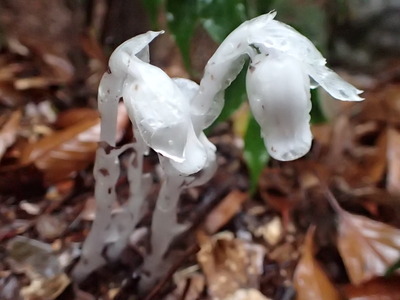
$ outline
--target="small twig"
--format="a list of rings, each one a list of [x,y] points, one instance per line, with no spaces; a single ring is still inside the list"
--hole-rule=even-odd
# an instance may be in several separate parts
[[[343,210],[342,207],[341,207],[333,194],[327,184],[320,179],[321,177],[318,176],[318,172],[315,172],[315,174],[319,180],[321,187],[321,188],[323,192],[327,198],[329,203],[336,213],[340,213],[344,211]]]
[[[191,285],[191,278],[188,278],[185,283],[184,289],[181,296],[180,296],[179,300],[185,300]]]
[[[184,263],[188,256],[190,256],[198,252],[200,249],[199,245],[195,244],[190,247],[183,253],[178,261],[173,265],[165,276],[159,282],[146,297],[144,300],[150,300],[155,299],[167,283],[182,264]]]

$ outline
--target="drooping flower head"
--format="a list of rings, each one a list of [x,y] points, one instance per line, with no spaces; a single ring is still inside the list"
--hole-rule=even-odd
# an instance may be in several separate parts
[[[242,24],[229,35],[220,46],[207,64],[204,76],[200,84],[200,90],[194,99],[193,110],[193,120],[204,119],[203,127],[209,126],[219,114],[224,104],[223,92],[237,76],[245,63],[246,58],[250,57],[250,64],[247,72],[246,87],[251,110],[262,130],[262,136],[268,151],[272,157],[284,161],[296,159],[307,153],[311,146],[312,136],[309,125],[311,105],[310,98],[310,89],[321,85],[330,95],[339,100],[358,101],[363,99],[358,96],[361,92],[341,78],[334,72],[325,66],[326,62],[322,55],[308,39],[291,27],[273,19],[277,15],[273,12],[253,19]],[[206,118],[199,118],[205,114]]]
[[[111,56],[109,63],[109,72],[105,73],[101,81],[99,89],[99,105],[107,106],[110,102],[117,101],[122,97],[131,120],[143,140],[148,146],[168,160],[167,166],[176,169],[177,173],[188,175],[196,173],[213,163],[215,159],[214,155],[215,147],[209,142],[201,131],[196,133],[193,126],[191,116],[191,100],[198,90],[198,85],[194,82],[187,79],[172,79],[163,71],[159,68],[150,64],[149,59],[148,44],[162,32],[149,32],[139,35],[125,42],[116,49]],[[110,135],[105,135],[103,140],[108,142]],[[106,109],[106,114],[102,117],[107,118],[109,113]]]

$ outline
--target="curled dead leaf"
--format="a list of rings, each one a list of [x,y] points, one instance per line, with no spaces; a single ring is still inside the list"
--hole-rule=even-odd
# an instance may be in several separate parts
[[[339,251],[344,263],[352,283],[359,284],[376,276],[384,275],[389,268],[400,258],[400,230],[389,225],[368,218],[363,216],[352,214],[342,209],[337,202],[332,193],[328,192],[328,197],[339,218],[338,237],[337,242]]]
[[[242,205],[248,198],[248,194],[237,190],[233,190],[217,205],[207,217],[204,223],[204,227],[209,234],[212,234],[216,232],[222,227],[230,221],[241,209]]]
[[[19,126],[22,114],[21,115],[21,111],[17,110],[19,111],[14,111],[0,129],[0,161],[7,148],[12,145],[15,141]]]
[[[297,300],[337,300],[342,299],[339,293],[314,257],[314,249],[313,240],[315,229],[315,227],[310,227],[305,238],[302,256],[296,268],[293,281],[297,292]]]
[[[387,175],[386,175],[387,189],[391,194],[400,195],[400,135],[399,131],[393,128],[388,128],[387,163]]]
[[[93,118],[76,124],[64,130],[56,132],[40,140],[36,143],[30,144],[26,147],[22,153],[20,161],[20,165],[27,165],[32,163],[40,170],[44,172],[45,181],[49,183],[53,183],[68,177],[72,172],[84,169],[93,161],[97,147],[97,142],[99,138],[99,133],[100,127],[98,118]]]
[[[22,151],[19,164],[22,166],[33,164],[44,173],[44,179],[47,184],[52,184],[66,178],[75,172],[86,168],[94,159],[100,135],[100,121],[96,110],[78,109],[73,109],[72,111],[61,115],[60,126],[67,126],[65,129],[54,132],[35,143],[28,144]],[[120,104],[118,113],[117,130],[117,139],[121,138],[129,121],[125,107]]]
[[[380,222],[375,221],[365,217],[351,214],[342,210],[339,216],[338,247],[352,282],[357,284],[379,275],[383,275],[389,267],[399,259],[400,253],[400,230]]]

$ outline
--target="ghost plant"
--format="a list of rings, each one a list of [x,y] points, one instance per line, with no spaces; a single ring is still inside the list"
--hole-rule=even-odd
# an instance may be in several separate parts
[[[80,280],[86,277],[90,272],[106,263],[107,259],[116,260],[128,242],[130,235],[143,216],[143,208],[151,181],[148,174],[143,174],[143,158],[151,147],[158,154],[163,174],[163,180],[152,219],[150,253],[144,257],[144,268],[150,276],[145,281],[144,286],[162,274],[159,269],[173,239],[188,227],[178,223],[176,218],[179,196],[184,189],[205,183],[212,177],[216,169],[216,148],[206,137],[203,132],[218,116],[224,104],[224,91],[236,77],[244,66],[246,59],[250,59],[246,80],[246,87],[251,110],[262,129],[262,136],[270,156],[283,161],[291,160],[301,157],[309,151],[312,138],[310,127],[310,88],[322,87],[336,99],[354,101],[362,100],[358,95],[362,93],[325,66],[325,59],[309,40],[289,26],[275,20],[275,13],[269,13],[243,23],[227,37],[207,63],[200,86],[188,79],[171,79],[165,72],[149,63],[148,44],[162,32],[148,32],[130,39],[117,48],[111,56],[108,71],[104,74],[99,87],[99,106],[102,130],[100,146],[97,152],[94,172],[96,179],[95,195],[97,203],[96,219],[84,245],[81,259],[74,270],[75,277]],[[126,150],[131,151],[127,172],[130,186],[130,194],[126,208],[112,215],[111,206],[116,200],[115,185],[119,175],[119,156]],[[120,99],[124,102],[131,120],[135,139],[133,143],[116,148],[115,141],[117,106]]]
[[[205,72],[200,84],[200,91],[193,101],[194,105],[195,117],[208,114],[208,122],[202,125],[206,127],[219,115],[224,103],[223,92],[237,76],[243,67],[246,58],[250,58],[250,64],[247,71],[246,84],[247,93],[252,113],[262,129],[262,136],[269,154],[276,159],[284,161],[296,159],[306,154],[310,149],[312,137],[309,126],[311,105],[310,98],[310,88],[323,87],[331,96],[339,100],[356,101],[363,100],[358,96],[361,92],[345,81],[327,67],[325,59],[310,41],[291,27],[274,19],[276,13],[272,12],[245,22],[232,32],[222,43],[206,65]]]

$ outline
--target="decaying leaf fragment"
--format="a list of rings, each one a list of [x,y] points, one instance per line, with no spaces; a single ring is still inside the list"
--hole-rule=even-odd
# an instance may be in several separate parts
[[[343,210],[339,214],[338,247],[340,253],[342,257],[352,283],[357,284],[374,277],[375,276],[384,275],[387,269],[399,259],[400,253],[400,230],[380,222],[372,220],[366,217],[351,214]]]
[[[259,291],[255,289],[239,289],[232,295],[224,299],[225,300],[270,300],[270,299],[266,297]]]
[[[337,300],[342,299],[340,295],[314,257],[314,249],[313,240],[315,229],[315,227],[311,227],[308,231],[305,239],[302,257],[301,258],[296,268],[294,276],[294,283],[297,293],[297,300]]]
[[[21,111],[14,111],[10,116],[6,122],[0,128],[0,159],[1,159],[7,148],[13,144],[15,140],[18,129],[18,127],[21,117]]]
[[[339,251],[344,263],[351,281],[354,284],[359,284],[372,278],[384,275],[389,268],[399,259],[400,253],[400,230],[389,225],[368,218],[363,216],[351,214],[341,208],[332,193],[328,191],[327,196],[332,206],[338,215],[338,235],[337,242]]]
[[[33,164],[44,173],[45,182],[50,184],[66,178],[76,171],[79,171],[87,167],[94,159],[100,135],[100,122],[97,110],[79,109],[73,109],[60,115],[57,124],[66,128],[55,132],[24,148],[19,162],[21,166]],[[123,105],[119,105],[118,110],[119,115],[117,122],[117,139],[119,140],[122,136],[128,121],[127,113]]]
[[[239,289],[257,288],[259,281],[259,277],[262,273],[263,259],[265,254],[264,248],[258,245],[248,243],[240,239],[234,237],[231,232],[224,232],[210,237],[199,234],[200,245],[201,249],[197,255],[197,259],[206,277],[208,288],[208,292],[212,299],[230,299]]]
[[[387,190],[391,193],[396,195],[400,195],[400,135],[399,131],[393,128],[388,128],[387,155],[387,180],[386,178],[387,186]]]
[[[43,138],[36,143],[28,145],[22,155],[20,163],[23,165],[34,163],[36,167],[45,173],[45,178],[47,182],[55,182],[66,177],[75,171],[84,169],[92,160],[93,162],[99,136],[99,118],[95,118],[86,120],[60,131]]]
[[[52,300],[57,298],[65,289],[69,285],[70,281],[67,275],[64,273],[60,264],[50,245],[31,239],[21,236],[17,236],[9,242],[7,246],[10,258],[9,262],[15,272],[26,274],[31,281],[29,285],[22,288],[21,291],[21,295],[24,300],[34,300],[41,299]]]
[[[21,295],[24,300],[31,300],[44,299],[49,300],[56,299],[65,289],[70,283],[69,279],[65,273],[62,273],[58,275],[49,279],[38,278],[31,281],[30,285],[25,287],[21,289]]]
[[[228,194],[220,203],[217,207],[212,210],[212,211],[207,217],[204,223],[205,228],[210,235],[216,232],[223,226],[231,220],[233,216],[239,212],[241,208],[243,203],[248,199],[248,194],[238,190],[234,190]]]

